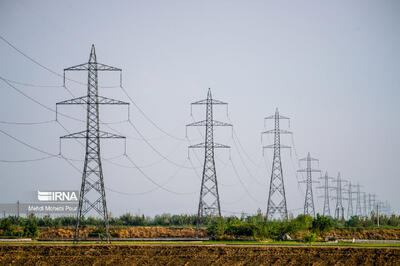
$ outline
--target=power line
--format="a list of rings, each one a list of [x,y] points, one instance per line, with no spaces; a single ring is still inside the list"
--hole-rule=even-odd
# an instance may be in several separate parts
[[[29,147],[29,148],[44,154],[55,157],[55,156],[59,156],[56,154],[54,154],[41,149],[27,143],[21,140],[6,132],[1,129],[0,128],[0,133],[1,133],[11,138],[17,142],[18,142],[23,145]]]
[[[233,142],[234,145],[236,149],[235,149],[238,155],[241,162],[249,176],[259,185],[264,186],[265,184],[266,183],[262,183],[256,179],[250,171],[245,162],[241,154],[237,144],[234,138],[232,138]]]
[[[235,174],[240,183],[244,189],[247,195],[255,202],[259,204],[263,204],[263,203],[254,198],[248,190],[246,186],[241,179],[236,167],[235,166],[232,160],[230,159],[231,164]]]
[[[0,79],[4,82],[10,87],[23,96],[33,102],[45,109],[53,113],[58,114],[69,119],[83,123],[86,123],[86,121],[65,114],[60,112],[59,111],[48,106],[44,104],[38,100],[27,94],[13,85],[0,75]],[[110,122],[104,123],[106,122],[100,122],[100,123],[105,125],[110,124],[117,124],[126,122],[125,120],[123,121],[114,122]],[[22,124],[24,123],[14,122],[9,122],[9,124]],[[31,122],[27,122],[23,124],[39,124],[34,122],[30,123]],[[47,121],[42,121],[44,122],[39,122],[44,124],[45,122],[47,123]],[[56,120],[49,120],[48,122],[53,121],[58,121]],[[2,121],[6,124],[8,122],[6,121]]]
[[[32,145],[8,133],[1,129],[0,128],[0,133],[5,135],[19,143],[31,149],[47,155],[47,157],[37,158],[38,159],[18,160],[0,160],[2,162],[25,162],[43,160],[51,158],[59,158],[63,159],[82,175],[82,171],[72,164],[70,159],[60,154],[56,154],[48,152],[42,149]],[[111,191],[121,194],[126,195],[141,195],[149,193],[154,191],[159,188],[163,189],[174,194],[181,195],[194,194],[192,193],[183,193],[175,192],[171,190],[162,187],[166,184],[174,177],[179,173],[177,173],[170,177],[168,181],[162,185],[159,184],[154,181],[148,176],[134,163],[130,157],[127,157],[130,162],[147,178],[154,184],[157,184],[157,188],[147,191],[143,192],[133,193],[121,192],[111,188],[107,187],[106,188]]]
[[[144,117],[146,119],[155,127],[160,131],[166,135],[176,140],[182,141],[186,141],[186,139],[185,138],[177,137],[171,134],[164,130],[159,126],[148,116],[146,114],[135,102],[124,88],[122,85],[121,88],[124,93],[130,101],[139,111]]]
[[[187,193],[177,192],[164,187],[164,186],[156,182],[140,168],[139,168],[133,160],[127,155],[126,157],[132,164],[132,165],[136,167],[136,168],[145,178],[158,187],[163,190],[176,195],[186,195],[195,194],[195,192],[191,192]]]
[[[163,158],[170,163],[178,167],[187,168],[187,169],[191,169],[191,167],[187,167],[182,165],[183,164],[177,163],[175,162],[170,159],[166,156],[164,155],[153,146],[144,136],[130,120],[128,123],[128,125],[129,123],[132,127],[142,139],[153,151],[161,157]]]
[[[87,84],[79,81],[64,77],[65,76],[61,74],[44,65],[25,53],[10,42],[1,35],[0,34],[0,39],[20,54],[26,58],[30,61],[49,72],[57,76],[83,86],[87,86]],[[101,87],[104,88],[116,88],[120,86],[108,86],[106,87]],[[24,85],[22,82],[17,82],[9,80],[11,81],[9,82],[20,83],[20,85]],[[37,86],[35,85],[32,87],[45,87],[43,86]],[[25,83],[25,85],[32,85],[34,84],[31,84]]]
[[[56,155],[51,155],[47,156],[33,159],[28,159],[12,160],[8,160],[0,159],[0,162],[5,163],[22,163],[33,162],[45,160],[52,158],[54,158],[59,157]]]
[[[36,125],[47,124],[52,123],[56,121],[55,119],[51,119],[53,120],[49,120],[34,122],[22,122],[6,121],[0,121],[0,124],[14,125],[25,126]]]
[[[3,78],[5,79],[9,82],[15,84],[24,86],[29,87],[46,88],[60,88],[64,86],[60,85],[51,85],[35,84],[29,83],[13,80],[7,78]]]
[[[58,112],[54,109],[44,104],[32,97],[22,91],[7,81],[7,80],[0,76],[0,79],[4,82],[10,87],[12,88],[20,94],[45,109],[51,112],[60,114],[61,115],[70,119],[81,122],[85,122],[84,120],[78,119],[74,117]]]

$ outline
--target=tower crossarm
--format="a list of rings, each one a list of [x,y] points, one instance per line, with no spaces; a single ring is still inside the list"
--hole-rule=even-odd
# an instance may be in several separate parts
[[[318,161],[320,160],[310,157],[307,157],[299,159],[299,161],[308,161],[306,160],[313,161]]]
[[[222,122],[214,120],[212,120],[211,123],[212,126],[230,126],[232,127],[233,125],[229,123]],[[188,126],[207,126],[207,121],[205,120],[201,121],[195,122],[185,125]]]
[[[230,146],[222,144],[217,143],[213,143],[212,148],[230,148]],[[206,147],[206,143],[198,143],[200,144],[191,145],[187,148],[204,148]]]
[[[319,181],[311,180],[312,181],[306,180],[301,180],[297,182],[302,183],[313,183],[320,184],[320,182]]]
[[[207,103],[211,103],[213,105],[227,105],[228,103],[218,100],[213,99],[209,100],[211,99],[206,99],[202,100],[191,103],[191,105],[206,105]]]
[[[272,148],[272,149],[276,147],[274,146],[276,145],[273,144],[269,145],[263,146],[263,149],[267,149]],[[279,145],[279,148],[283,149],[284,148],[289,148],[290,150],[291,146],[285,145]]]
[[[273,129],[272,130],[268,130],[260,133],[263,135],[264,134],[273,134],[277,133],[282,134],[292,134],[292,132],[291,131],[279,129],[280,130]]]
[[[88,71],[89,69],[89,68],[94,70],[101,71],[122,71],[122,69],[104,64],[96,62],[92,62],[88,63],[83,63],[75,66],[69,67],[64,69],[64,73],[66,71]]]
[[[276,116],[277,115],[270,115],[272,116],[265,117],[264,120],[273,119],[277,119],[275,118],[280,119],[291,119],[288,117],[280,115]]]
[[[321,172],[321,170],[317,169],[300,169],[296,171],[299,172],[304,172],[302,173],[307,172]]]
[[[65,139],[82,138],[92,138],[87,135],[87,131],[83,131],[79,132],[70,134],[60,137],[61,139]],[[127,137],[118,135],[115,134],[102,131],[99,131],[99,135],[94,137],[113,139],[124,139]]]
[[[80,104],[101,104],[120,105],[129,105],[129,103],[118,100],[112,99],[106,97],[100,96],[97,97],[97,101],[91,102],[89,101],[89,97],[87,96],[84,96],[72,99],[71,99],[56,103],[56,105],[61,105]]]

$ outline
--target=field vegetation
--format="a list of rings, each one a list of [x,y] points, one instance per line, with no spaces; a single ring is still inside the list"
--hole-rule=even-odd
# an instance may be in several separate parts
[[[287,221],[267,221],[266,217],[260,211],[257,215],[236,217],[237,216],[223,217],[206,217],[202,219],[199,237],[209,237],[216,240],[287,240],[291,239],[309,242],[315,240],[350,239],[354,238],[365,239],[400,239],[400,217],[395,215],[389,216],[380,216],[380,228],[376,227],[376,217],[373,213],[370,218],[363,218],[354,216],[344,222],[319,215],[315,218],[305,215],[300,215]],[[176,215],[164,214],[150,217],[128,214],[110,218],[110,233],[113,238],[191,238],[195,236],[196,215]],[[40,217],[32,215],[26,218],[12,216],[0,219],[0,238],[19,238],[24,237],[46,239],[72,239],[76,222],[76,217],[57,217],[53,218],[48,216]],[[97,218],[90,217],[83,220],[82,224],[83,228],[81,233],[83,238],[90,238],[96,236],[101,230],[102,221]]]

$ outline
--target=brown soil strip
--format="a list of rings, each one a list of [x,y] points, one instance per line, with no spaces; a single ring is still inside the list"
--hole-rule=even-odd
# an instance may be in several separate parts
[[[242,265],[269,265],[273,264],[280,265],[357,265],[400,265],[400,249],[382,248],[329,247],[302,247],[250,246],[207,246],[185,245],[131,245],[127,244],[113,245],[58,245],[10,244],[8,245],[0,245],[0,265],[7,265],[11,264],[24,265],[141,265]]]

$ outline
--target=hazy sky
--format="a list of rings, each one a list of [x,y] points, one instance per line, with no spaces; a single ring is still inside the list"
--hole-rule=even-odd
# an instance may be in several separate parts
[[[216,142],[232,145],[231,158],[240,175],[241,183],[233,172],[227,151],[218,150],[216,160],[222,209],[224,214],[245,212],[253,213],[260,207],[265,213],[269,186],[271,153],[266,153],[264,164],[261,146],[271,144],[272,137],[260,141],[260,133],[263,129],[263,117],[272,115],[277,106],[283,115],[289,116],[298,155],[303,158],[309,152],[320,161],[320,169],[335,177],[339,170],[344,178],[361,183],[363,191],[376,193],[381,200],[388,200],[395,211],[399,210],[398,191],[400,186],[398,166],[400,155],[399,91],[400,77],[400,3],[396,1],[93,1],[41,1],[1,0],[0,5],[0,34],[27,54],[49,68],[60,73],[67,67],[88,61],[91,43],[95,44],[99,62],[123,68],[123,85],[137,104],[157,125],[176,137],[185,138],[185,124],[193,122],[190,113],[190,102],[204,99],[210,86],[214,98],[229,102],[229,119],[224,108],[215,108],[216,119],[233,122],[236,133],[246,152],[239,151],[244,161],[243,165],[229,128],[217,128]],[[138,129],[161,154],[173,162],[186,168],[178,167],[154,152],[126,122],[101,126],[104,131],[117,130],[127,136],[128,154],[148,176],[169,190],[187,194],[177,195],[158,188],[137,171],[124,156],[103,163],[107,198],[109,210],[115,215],[128,212],[150,215],[165,213],[197,213],[200,181],[190,163],[196,167],[197,175],[201,174],[202,151],[191,152],[189,162],[187,158],[188,142],[177,140],[165,135],[146,120],[136,107],[131,106],[131,119]],[[1,177],[0,202],[29,201],[30,191],[50,189],[76,190],[80,188],[81,175],[63,160],[53,158],[29,163],[0,163]],[[17,88],[46,105],[55,108],[55,103],[72,97],[61,87],[63,79],[33,64],[0,40],[0,76],[20,82],[57,87],[33,87],[14,84]],[[25,98],[1,81],[0,121],[35,122],[54,120],[55,114]],[[36,147],[52,153],[59,153],[59,136],[67,134],[55,121],[44,124],[27,126],[0,124],[0,129]],[[295,152],[283,151],[284,178],[289,210],[297,214],[302,211],[305,187],[298,185],[294,169],[297,165]],[[34,159],[45,156],[18,143],[0,133],[0,160]],[[78,159],[72,163],[82,170],[84,149],[74,141],[63,141],[62,151],[65,156]],[[118,122],[126,119],[126,107],[102,107],[101,112],[103,122]],[[102,146],[103,158],[109,158],[124,154],[123,142],[105,139]],[[100,88],[100,95],[128,101],[120,88]],[[119,74],[100,74],[99,85],[110,86],[119,85]],[[84,130],[86,124],[60,117],[59,122],[72,132]],[[85,119],[85,113],[81,107],[62,106],[61,112]],[[86,94],[86,87],[67,81],[67,85],[77,97]],[[200,133],[194,128],[187,130],[191,143],[202,142]],[[204,109],[197,107],[192,110],[195,120],[204,120]],[[314,190],[317,211],[321,212],[321,191]],[[87,74],[70,73],[69,78],[86,82]],[[291,137],[282,137],[282,144],[292,145]],[[125,195],[114,191],[147,194]]]

